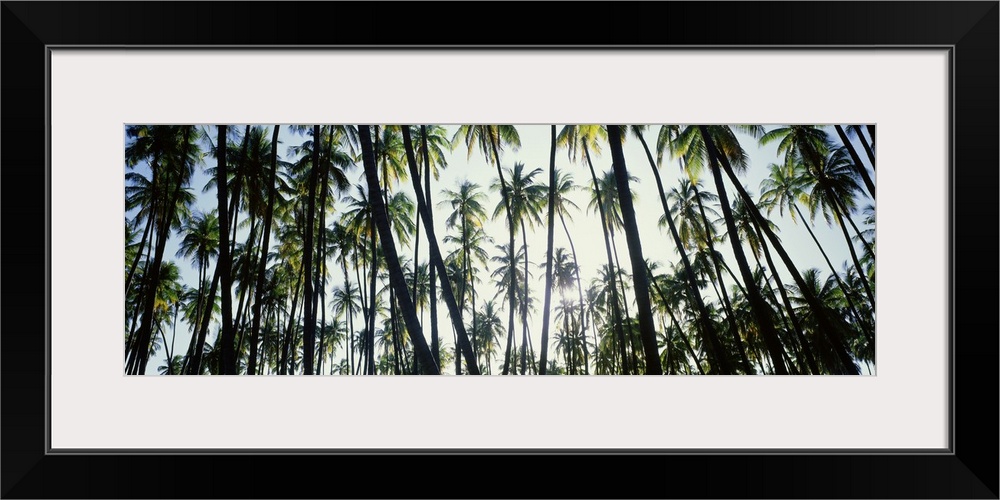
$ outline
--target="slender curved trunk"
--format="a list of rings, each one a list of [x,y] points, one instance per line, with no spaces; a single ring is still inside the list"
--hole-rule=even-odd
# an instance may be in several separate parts
[[[865,290],[869,300],[873,307],[875,303],[875,297],[870,287],[864,270],[859,261],[858,257],[851,240],[850,236],[844,223],[844,217],[840,214],[839,210],[834,210],[835,216],[845,238],[853,264],[858,272],[858,276]]]
[[[551,301],[553,248],[554,238],[555,194],[555,183],[556,129],[555,125],[551,125],[551,139],[548,196],[547,237],[545,292],[543,310],[543,322],[541,338],[539,374],[545,375],[547,366],[548,339]],[[568,329],[565,334],[570,335]]]
[[[637,221],[630,188],[627,169],[622,149],[621,127],[614,125],[608,125],[608,132],[613,161],[613,165],[619,193],[619,202],[621,209],[633,272],[634,293],[637,307],[641,341],[646,363],[646,375],[663,375],[657,347],[655,328],[652,315],[652,306],[649,295],[649,284],[646,273],[646,263],[642,252],[641,241],[637,225]]]
[[[365,375],[375,375],[375,357],[374,350],[376,317],[377,283],[378,257],[376,245],[378,241],[376,233],[374,213],[369,215],[369,235],[371,258],[371,264],[369,268],[369,311],[365,345]],[[376,179],[374,192],[369,188],[369,202],[374,206],[373,200],[380,199],[378,183]],[[383,208],[386,205],[379,203]]]
[[[574,243],[567,226],[564,215],[560,211],[559,215],[561,223],[570,245],[574,264],[578,289],[580,310],[579,314],[580,318],[580,335],[584,344],[583,349],[585,374],[589,374],[589,354],[586,345],[586,332],[587,328],[586,321],[586,315],[584,309],[584,299],[582,289],[582,279],[580,275],[580,271]],[[597,344],[597,339],[595,333],[595,349]]]
[[[673,310],[669,307],[665,307],[672,323],[677,326],[677,330],[689,352],[700,374],[704,375],[705,373],[701,366],[701,362],[694,350],[682,328],[680,323],[674,315]],[[669,303],[653,277],[651,270],[646,265],[646,271],[655,290],[664,304],[669,304]]]
[[[226,142],[227,126],[219,124],[218,129],[217,157],[218,161],[217,174],[218,209],[219,213],[220,235],[218,266],[220,270],[222,319],[221,332],[221,373],[227,375],[235,375],[235,353],[232,308],[232,266],[230,248],[228,201],[228,177],[226,159],[227,146]]]
[[[514,329],[514,311],[516,307],[516,275],[513,262],[514,258],[515,227],[511,211],[510,202],[508,198],[508,187],[500,165],[499,156],[499,148],[495,139],[491,134],[490,141],[495,165],[501,186],[501,197],[504,204],[508,227],[509,245],[511,256],[509,267],[508,293],[509,305],[508,334],[507,348],[502,375],[507,375],[509,371]]]
[[[522,335],[521,356],[521,366],[522,374],[528,374],[527,355],[527,349],[529,337],[528,332],[527,318],[528,312],[528,268],[529,264],[528,257],[528,248],[526,236],[526,229],[523,218],[520,222],[522,235],[522,243],[524,247],[524,277],[522,302],[521,311]]]
[[[848,288],[844,283],[818,240],[798,206],[794,207],[799,216],[803,220],[803,224],[806,228],[812,239],[819,249],[823,257],[838,285],[847,300],[849,309],[858,322],[859,327],[869,340],[873,341],[873,336],[864,325],[859,310],[848,292]]]
[[[626,336],[630,360],[629,364],[632,374],[638,374],[638,360],[635,353],[636,353],[630,313],[627,298],[627,289],[623,279],[621,269],[622,269],[618,255],[616,242],[613,228],[609,228],[609,232],[614,261],[614,268],[616,271],[614,274],[615,285],[620,288],[621,306],[623,308],[624,316],[623,325],[629,325]]]
[[[784,286],[777,271],[769,250],[767,242],[756,220],[752,220],[762,247],[767,264],[775,280],[794,332],[799,341],[806,359],[809,368],[815,375],[820,373],[810,346],[802,330],[801,325],[793,308]]]
[[[248,374],[255,374],[257,349],[260,332],[261,320],[261,302],[263,301],[267,259],[269,250],[271,229],[273,222],[273,212],[277,188],[276,183],[278,137],[280,125],[275,125],[272,136],[271,167],[268,184],[268,198],[265,212],[262,241],[260,248],[260,258],[258,264],[256,279],[254,304],[252,308],[251,340],[248,370]]]
[[[355,361],[354,340],[353,307],[350,301],[350,295],[349,276],[347,268],[347,258],[345,254],[342,262],[345,292],[348,298],[348,302],[346,306],[346,310],[349,330],[346,336],[349,363],[348,366],[348,373],[354,374]]]
[[[305,270],[303,309],[303,370],[305,375],[313,375],[314,344],[315,340],[314,287],[313,267],[315,220],[315,195],[317,180],[321,168],[319,164],[320,133],[320,125],[313,125],[313,137],[312,158],[307,190],[307,199],[305,229],[303,248],[303,266]]]
[[[141,239],[138,245],[136,254],[126,279],[124,290],[127,292],[130,288],[134,273],[137,268],[142,256],[144,255],[143,248],[146,244],[153,225],[153,217],[148,215]],[[150,206],[150,213],[155,212],[155,196]],[[148,261],[148,253],[147,256]]]
[[[295,323],[297,302],[298,302],[300,286],[303,279],[304,272],[300,268],[300,272],[297,275],[297,279],[294,291],[290,310],[287,316],[288,322],[288,326],[282,344],[279,371],[280,376],[288,373],[288,357],[290,349],[294,349],[293,342],[294,338],[293,336]]]
[[[835,128],[842,142],[848,150],[854,164],[856,172],[861,176],[871,198],[875,201],[875,186],[854,146],[849,139],[846,133],[841,125],[835,125]]]
[[[682,243],[670,212],[662,181],[657,168],[647,144],[640,134],[639,139],[643,146],[655,179],[662,207],[675,247],[680,255],[686,281],[690,296],[694,301],[705,342],[708,346],[713,369],[717,368],[721,374],[731,374],[735,373],[717,334],[697,285],[697,280],[685,248]]]
[[[455,330],[459,347],[467,365],[468,372],[473,375],[479,375],[480,373],[474,352],[462,320],[461,309],[456,299],[448,279],[442,256],[438,245],[430,213],[431,208],[420,189],[420,178],[412,146],[409,127],[403,125],[402,130],[405,151],[414,188],[417,198],[417,208],[422,211],[430,254],[431,265],[436,267],[440,276],[442,292]],[[430,176],[428,171],[428,182]]]
[[[872,170],[875,171],[875,156],[872,147],[866,139],[863,134],[860,126],[856,126],[857,134],[859,141],[864,149],[872,167]],[[874,138],[873,130],[873,126],[868,126],[873,138]]]
[[[740,243],[735,236],[738,234],[727,193],[719,166],[720,156],[714,142],[705,126],[698,126],[707,148],[712,171],[730,238],[732,248],[746,288],[748,301],[755,319],[761,331],[775,374],[784,375],[789,374],[782,358],[783,348],[775,330],[771,311],[761,295],[759,288],[753,279],[746,256]]]
[[[727,291],[723,281],[719,256],[716,252],[714,244],[710,235],[706,233],[704,238],[708,247],[715,270],[723,303],[732,332],[734,341],[737,347],[741,362],[746,373],[753,374],[754,372],[746,354],[745,344],[739,333],[739,329],[735,321],[735,314]],[[712,227],[708,218],[696,183],[692,182],[692,188],[693,188],[703,223],[706,228]],[[740,282],[736,280],[737,285]]]
[[[138,333],[137,362],[133,369],[134,374],[144,375],[149,356],[149,348],[152,334],[153,312],[164,250],[173,220],[176,215],[175,209],[182,187],[184,165],[178,167],[176,183],[168,204],[163,208],[163,220],[158,228],[153,262],[148,274],[148,283],[143,305],[143,313]],[[183,146],[180,156],[186,162],[191,127],[184,127]]]
[[[608,231],[609,225],[604,209],[603,201],[595,171],[589,153],[589,149],[584,142],[584,152],[592,178],[593,188],[597,198],[597,204],[603,232],[608,269],[611,274],[611,279],[614,281],[615,270]],[[632,371],[627,366],[627,355],[625,351],[625,340],[623,329],[621,314],[619,308],[619,302],[617,286],[612,282],[612,320],[614,323],[612,326],[618,340],[619,348],[619,354],[621,357],[623,373]]]
[[[404,277],[392,237],[385,205],[378,196],[368,196],[373,203],[373,218],[381,239],[383,252],[389,272],[390,283],[396,294],[407,330],[412,332],[415,355],[421,357],[420,365],[426,374],[439,374],[438,366],[434,362],[429,348],[424,339],[414,305],[408,293]],[[361,125],[359,131],[365,175],[370,192],[377,192],[379,188],[369,128]],[[431,242],[432,262],[434,259],[434,240],[432,227],[427,227],[427,238]],[[418,194],[418,204],[423,198],[418,185],[416,190]],[[411,162],[411,174],[416,172],[415,162]],[[408,159],[412,159],[412,148],[409,148]],[[408,135],[408,129],[403,127],[404,133]],[[454,305],[454,297],[452,296],[450,305]],[[418,179],[414,177],[414,182],[418,184]],[[435,259],[440,261],[440,255]]]
[[[438,329],[437,306],[436,266],[429,265],[428,278],[429,276],[429,296],[432,356],[435,362],[436,366],[440,366],[440,350]],[[428,207],[432,207],[431,176],[431,172],[427,139],[426,125],[421,125],[421,137],[423,152],[423,161],[425,173],[424,178],[424,187],[426,203]],[[423,219],[425,225],[433,227],[433,214],[432,210],[427,210],[427,218]]]
[[[732,182],[739,196],[741,196],[750,215],[754,218],[781,259],[798,287],[803,291],[803,295],[810,307],[816,313],[821,330],[831,341],[834,346],[845,373],[850,374],[859,374],[858,368],[849,355],[844,339],[834,327],[818,300],[809,290],[800,274],[775,234],[765,223],[766,219],[761,215],[753,200],[743,187],[725,156],[721,155],[717,157],[726,173]],[[714,144],[708,135],[703,132],[707,143],[714,149]]]

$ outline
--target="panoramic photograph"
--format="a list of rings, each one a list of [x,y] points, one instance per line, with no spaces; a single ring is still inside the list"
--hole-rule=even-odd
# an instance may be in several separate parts
[[[875,125],[612,125],[518,124],[496,125],[406,125],[189,124],[124,126],[124,372],[128,375],[875,375]]]

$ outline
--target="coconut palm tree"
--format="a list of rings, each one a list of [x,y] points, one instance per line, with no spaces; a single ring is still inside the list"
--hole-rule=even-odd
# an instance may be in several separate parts
[[[178,126],[163,129],[163,138],[159,131],[149,132],[150,128],[157,129],[158,127],[129,127],[126,134],[135,139],[131,151],[126,150],[126,161],[138,162],[140,158],[148,161],[152,171],[154,191],[164,193],[162,200],[156,203],[157,209],[153,211],[156,229],[155,248],[148,266],[147,285],[142,302],[142,317],[137,334],[137,343],[130,356],[133,361],[132,374],[144,374],[148,358],[148,347],[152,338],[156,292],[163,255],[170,230],[176,223],[178,214],[176,207],[184,188],[188,185],[196,164],[201,156],[197,142],[198,130],[191,126]],[[155,140],[139,141],[150,136],[158,136]],[[145,148],[139,147],[138,144],[150,144]],[[162,192],[158,186],[164,186]]]
[[[633,286],[637,309],[641,341],[646,363],[645,374],[658,375],[662,374],[652,314],[652,307],[649,296],[649,286],[637,223],[632,191],[629,185],[630,179],[621,145],[624,140],[623,131],[619,125],[608,125],[608,138],[613,160],[612,166],[617,184],[617,190],[633,272]]]
[[[805,298],[815,307],[823,329],[830,335],[835,337],[839,335],[833,324],[822,310],[821,304],[805,285],[801,275],[776,236],[766,225],[759,223],[764,220],[751,197],[743,188],[735,172],[733,165],[745,165],[746,156],[742,149],[732,145],[734,137],[729,127],[711,129],[705,126],[698,126],[696,135],[692,132],[691,136],[700,138],[709,159],[715,158],[713,168],[720,169],[729,177],[739,196],[743,198],[751,215],[755,219],[773,248],[779,255],[790,275],[804,293]],[[845,373],[858,374],[857,365],[847,356],[845,350],[837,350]],[[715,138],[709,130],[715,130],[720,138],[726,139],[722,144],[721,148],[716,146]],[[757,294],[751,299],[751,303],[760,303],[759,289]],[[754,127],[740,127],[754,133],[759,129]],[[766,328],[764,332],[765,340],[773,338]],[[728,200],[719,195],[725,209],[728,204]],[[695,161],[702,162],[701,155],[695,155]],[[721,185],[721,171],[716,183]],[[688,145],[697,144],[697,141],[689,141]],[[741,264],[746,264],[745,255],[742,260]],[[744,281],[748,280],[751,276],[744,276]],[[843,345],[842,339],[835,344]],[[773,340],[768,340],[769,344],[773,344]],[[758,312],[762,308],[757,307]]]
[[[390,283],[396,295],[407,330],[413,333],[415,355],[420,357],[420,366],[425,374],[439,374],[439,368],[435,363],[421,331],[420,325],[413,302],[406,288],[405,280],[393,239],[385,204],[380,197],[373,196],[369,199],[372,203],[373,218],[378,231],[381,245],[389,272]],[[359,126],[359,133],[366,180],[370,192],[378,192],[379,188],[374,151],[371,140],[370,129],[366,126]],[[429,241],[434,241],[433,232],[428,230]],[[418,200],[423,198],[418,189]],[[416,168],[413,161],[410,168]]]
[[[603,199],[608,193],[601,190],[591,156],[591,152],[598,156],[601,151],[601,144],[607,141],[607,130],[599,125],[568,125],[561,130],[557,140],[558,146],[566,148],[571,161],[576,162],[580,151],[591,173],[593,198],[592,206],[596,206],[599,214],[603,232],[608,269],[614,269],[614,261],[612,253],[612,245],[609,232],[611,215],[606,213],[606,206]],[[621,326],[623,322],[616,286],[612,291],[614,297],[611,301],[612,317],[612,327],[618,339],[618,344],[623,363],[627,363],[625,348],[625,336]],[[623,370],[629,372],[632,370]]]
[[[557,146],[557,140],[556,127],[553,123],[550,127],[550,153],[547,209],[547,240],[545,274],[545,286],[543,312],[543,328],[541,337],[540,374],[545,375],[547,363],[548,341],[551,300],[553,247],[554,243],[554,230],[556,187],[556,173],[555,161]]]
[[[579,206],[569,198],[570,193],[580,189],[574,182],[572,174],[564,170],[556,169],[555,176],[555,181],[552,187],[553,195],[552,204],[569,243],[574,266],[578,269],[578,262],[576,249],[573,238],[568,229],[566,219],[573,220],[571,211],[579,211]],[[584,297],[581,276],[576,272],[578,297],[580,305],[584,302]],[[585,335],[587,330],[586,315],[582,313],[579,323],[580,335]],[[586,369],[588,362],[589,352],[584,348],[584,364]]]
[[[540,168],[535,168],[529,172],[525,172],[526,168],[523,163],[514,163],[513,168],[506,170],[511,182],[502,185],[500,180],[495,181],[491,188],[495,190],[501,190],[506,189],[506,193],[501,197],[508,202],[499,204],[494,209],[493,218],[498,219],[506,207],[509,211],[510,216],[508,221],[516,224],[515,233],[520,231],[522,238],[522,245],[524,256],[524,274],[528,276],[528,259],[527,226],[534,228],[535,224],[542,224],[540,215],[545,203],[546,187],[534,179],[543,172]],[[521,373],[526,374],[528,358],[526,354],[529,333],[526,315],[522,314]],[[528,288],[528,283],[524,280],[521,310],[527,310]]]
[[[437,206],[448,206],[452,210],[446,220],[447,228],[459,231],[459,253],[455,255],[462,268],[463,279],[461,283],[467,283],[471,290],[472,300],[470,306],[472,313],[472,341],[473,349],[478,353],[477,333],[476,301],[473,258],[476,257],[481,263],[485,264],[486,256],[485,251],[478,245],[473,246],[475,235],[482,233],[482,226],[487,216],[485,207],[486,197],[479,185],[466,180],[460,183],[457,190],[442,190],[441,194],[444,198]],[[465,292],[466,286],[460,286],[459,303],[465,304]]]
[[[508,247],[514,249],[514,244],[516,225],[511,210],[510,202],[507,198],[508,186],[501,167],[500,158],[504,148],[508,147],[515,151],[520,147],[520,137],[515,127],[511,125],[461,125],[452,138],[452,144],[456,146],[461,143],[466,144],[469,159],[474,149],[478,147],[488,163],[493,163],[497,171],[502,201],[506,210],[509,242]],[[511,285],[508,289],[508,347],[513,337],[516,284],[512,266],[508,280]],[[504,375],[509,373],[510,360],[508,354],[505,358]]]
[[[431,264],[440,276],[442,287],[442,294],[448,308],[457,339],[457,344],[462,353],[469,368],[470,374],[479,375],[480,373],[474,350],[468,336],[464,323],[461,318],[461,309],[455,297],[454,292],[447,279],[448,274],[446,270],[435,233],[431,211],[431,207],[425,197],[425,192],[421,190],[419,173],[410,134],[409,126],[403,126],[402,133],[405,153],[417,199],[417,207],[421,211],[430,248],[430,256]],[[412,333],[419,330],[409,329]],[[427,135],[425,129],[421,135]],[[428,149],[425,144],[425,151]]]
[[[784,165],[770,164],[769,169],[769,176],[761,181],[761,206],[765,208],[769,216],[776,208],[783,217],[786,209],[793,223],[801,219],[811,238],[817,246],[833,277],[841,288],[845,287],[837,271],[824,248],[817,238],[799,205],[808,203],[806,191],[809,180],[803,172],[805,167],[800,163],[793,163]],[[851,298],[847,296],[849,308],[855,316],[859,315],[857,306]],[[838,345],[834,342],[828,345]]]
[[[264,283],[267,266],[270,238],[273,222],[273,217],[277,194],[277,178],[278,162],[277,157],[278,137],[280,125],[275,125],[272,134],[270,145],[270,167],[268,171],[266,208],[263,217],[263,232],[256,277],[254,302],[252,308],[251,339],[247,374],[256,374],[256,357],[261,325],[261,304],[264,299]]]
[[[816,215],[821,212],[828,224],[832,223],[831,214],[841,230],[847,244],[851,257],[856,269],[861,274],[861,282],[864,286],[870,303],[875,304],[874,295],[866,278],[846,225],[851,224],[857,235],[861,233],[851,218],[851,212],[856,206],[854,194],[861,189],[854,180],[855,175],[848,157],[843,147],[834,150],[818,164],[801,170],[807,191],[806,199],[811,218],[815,219]],[[867,242],[862,240],[863,245],[867,246]]]
[[[695,176],[707,162],[714,179],[727,230],[731,235],[736,233],[735,222],[723,179],[723,169],[732,170],[733,159],[737,168],[746,169],[746,154],[739,144],[731,127],[725,126],[689,126],[680,132],[677,141],[684,146],[677,148],[685,156],[687,166]],[[731,238],[730,241],[747,294],[751,312],[767,346],[772,365],[776,374],[789,374],[782,357],[784,350],[774,325],[774,318],[753,278],[751,270],[742,246],[737,239]],[[761,137],[762,127],[743,126],[737,128],[756,137]],[[734,175],[733,183],[739,184]]]

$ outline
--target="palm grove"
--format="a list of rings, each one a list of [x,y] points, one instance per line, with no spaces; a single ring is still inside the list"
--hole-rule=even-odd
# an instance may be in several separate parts
[[[405,125],[126,126],[125,360],[126,374],[146,374],[151,359],[164,358],[160,374],[511,374],[856,374],[874,362],[874,128],[867,126],[570,125],[546,127],[548,165],[526,165],[517,159],[522,137],[513,125]],[[798,268],[779,234],[806,232],[826,264],[821,268]],[[639,232],[635,189],[640,174],[655,182],[656,200],[643,199],[643,210],[657,209],[660,232]],[[483,184],[464,179],[441,186],[441,174],[458,154],[482,169]],[[775,163],[752,166],[744,144],[774,149]],[[749,169],[768,169],[756,196],[740,179]],[[578,267],[578,258],[588,251],[600,256],[597,270]],[[840,234],[836,249],[816,236],[824,225]],[[622,149],[629,141],[640,146],[645,161],[625,157]],[[198,192],[211,197],[211,210],[198,209]],[[196,271],[196,282],[184,283],[182,265]],[[278,135],[283,130],[297,141],[283,146]],[[792,222],[778,228],[775,213]],[[209,181],[192,185],[199,170]],[[532,323],[541,314],[540,338]],[[681,174],[670,185],[665,172]],[[178,325],[187,339],[178,345]]]

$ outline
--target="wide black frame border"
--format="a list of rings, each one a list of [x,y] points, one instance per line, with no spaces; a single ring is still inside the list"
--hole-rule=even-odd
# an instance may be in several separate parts
[[[559,18],[549,18],[533,4],[420,4],[285,2],[228,3],[4,2],[0,15],[2,87],[2,168],[7,181],[2,189],[3,225],[9,235],[1,250],[9,268],[32,270],[1,285],[5,314],[0,339],[0,448],[2,497],[306,497],[317,496],[442,497],[649,497],[998,498],[997,332],[998,178],[998,39],[999,3],[993,2],[737,2],[556,5]],[[732,454],[583,456],[579,455],[359,455],[335,457],[320,455],[46,455],[46,378],[47,282],[37,276],[46,268],[48,195],[46,174],[47,46],[403,46],[417,41],[426,46],[546,45],[553,39],[563,46],[667,46],[886,47],[951,46],[953,103],[952,315],[954,320],[953,454]],[[564,478],[539,482],[523,482],[529,473]],[[457,10],[465,25],[440,14]],[[395,471],[389,480],[373,474]]]

